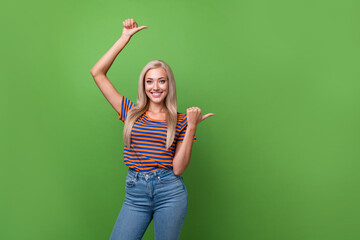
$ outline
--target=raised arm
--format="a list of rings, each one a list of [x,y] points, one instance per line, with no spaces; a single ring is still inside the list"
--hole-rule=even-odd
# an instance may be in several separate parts
[[[113,63],[118,54],[119,54],[135,33],[147,27],[147,26],[136,27],[138,26],[134,19],[128,19],[123,22],[124,29],[121,36],[116,42],[100,59],[92,68],[90,72],[102,93],[115,110],[120,113],[122,101],[122,95],[115,88],[106,75],[109,69]]]

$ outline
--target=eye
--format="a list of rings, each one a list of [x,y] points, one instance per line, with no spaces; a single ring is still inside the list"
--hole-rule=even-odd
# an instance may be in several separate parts
[[[165,84],[165,80],[161,80],[160,82],[164,82]]]
[[[149,80],[147,81],[145,82],[149,84],[153,81]]]

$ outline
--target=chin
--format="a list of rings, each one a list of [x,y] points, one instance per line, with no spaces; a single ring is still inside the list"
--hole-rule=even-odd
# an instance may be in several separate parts
[[[164,99],[152,99],[153,102],[160,103],[164,101]]]
[[[154,98],[151,94],[151,93],[148,95],[147,95],[149,99],[150,99],[154,102],[162,102],[166,99],[167,95],[166,93],[166,95],[161,97],[162,98]]]

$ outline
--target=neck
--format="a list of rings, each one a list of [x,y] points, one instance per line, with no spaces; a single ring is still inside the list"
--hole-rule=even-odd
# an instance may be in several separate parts
[[[154,113],[166,113],[167,111],[166,107],[163,105],[165,104],[159,105],[150,104],[150,105],[147,111]]]

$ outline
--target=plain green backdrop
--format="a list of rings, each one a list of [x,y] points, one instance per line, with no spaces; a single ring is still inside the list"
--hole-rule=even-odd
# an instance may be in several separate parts
[[[137,94],[137,84],[141,69],[152,59],[164,60],[172,67],[177,85],[178,111],[186,114],[186,108],[197,106],[205,113],[216,113],[199,124],[196,134],[198,140],[193,146],[191,162],[183,176],[189,195],[189,207],[180,239],[309,240],[347,240],[360,239],[360,136],[360,67],[360,1],[277,0],[219,1],[68,1],[53,1],[2,1],[1,6],[1,83],[0,98],[1,106],[0,219],[0,240],[53,240],[108,239],[125,197],[125,179],[128,169],[123,162],[122,122],[117,118],[117,114],[101,93],[91,76],[90,69],[121,35],[123,20],[134,17],[139,26],[145,25],[149,28],[138,32],[115,60],[107,75],[119,92],[135,102]],[[143,239],[154,239],[154,230],[151,222]]]

